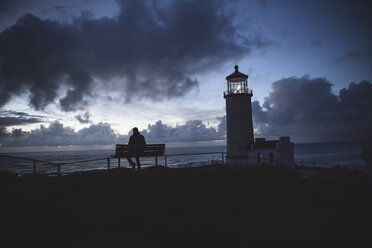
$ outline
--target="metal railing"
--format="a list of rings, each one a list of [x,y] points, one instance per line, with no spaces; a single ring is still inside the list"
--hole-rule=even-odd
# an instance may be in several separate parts
[[[66,165],[82,163],[90,162],[95,161],[103,160],[108,159],[108,169],[110,169],[109,162],[109,157],[105,158],[98,158],[85,160],[81,160],[68,162],[52,162],[44,160],[32,158],[22,157],[18,156],[14,156],[2,154],[0,154],[0,157],[14,159],[32,161],[33,163],[33,174],[37,174],[37,163],[41,163],[38,165],[49,165],[53,166],[57,168],[57,175],[60,176],[61,174],[61,166]]]
[[[17,156],[8,155],[4,154],[0,154],[0,158],[7,158],[11,159],[31,161],[33,168],[33,174],[37,174],[37,165],[48,165],[56,167],[57,176],[61,176],[61,166],[80,164],[96,161],[102,161],[106,160],[107,164],[107,170],[111,170],[111,160],[110,156],[91,159],[71,161],[69,162],[52,162],[40,159]],[[212,165],[216,164],[220,164],[222,167],[226,164],[225,160],[228,154],[225,152],[203,152],[199,153],[190,153],[168,154],[163,155],[159,157],[163,157],[164,165],[160,165],[163,166],[168,167],[168,158],[173,157],[208,155],[220,155],[220,159],[210,161]],[[296,164],[296,167],[301,167],[326,168],[330,168],[336,166],[338,166],[333,163],[316,161],[306,161]],[[256,160],[256,164],[264,164],[286,166],[277,159],[263,158],[259,158],[255,156],[245,156],[245,158]],[[178,168],[185,167],[192,167],[193,162],[184,164],[178,164]],[[117,168],[121,168],[120,158],[118,158]],[[159,166],[157,157],[155,157],[155,166]],[[206,160],[202,161],[204,162],[200,162],[201,165],[206,165]]]
[[[228,95],[238,95],[242,94],[253,95],[253,90],[248,88],[241,88],[243,89],[237,89],[228,91],[224,91],[223,93],[225,98]]]
[[[110,156],[98,158],[84,160],[80,160],[67,162],[52,162],[44,160],[33,158],[24,157],[18,156],[13,156],[4,154],[0,154],[0,158],[5,158],[21,160],[32,161],[33,163],[33,175],[37,174],[37,165],[48,165],[56,167],[57,171],[57,176],[61,176],[61,167],[67,165],[69,165],[85,163],[89,162],[106,160],[107,162],[107,170],[111,170],[111,158]],[[159,166],[158,161],[158,157],[163,157],[164,159],[164,167],[168,167],[168,157],[187,156],[207,155],[216,154],[220,154],[221,156],[221,164],[224,165],[225,163],[224,156],[225,152],[204,152],[202,153],[194,153],[172,154],[167,154],[160,156],[155,156],[155,166]],[[117,168],[121,168],[121,165],[120,158],[116,158],[118,159]],[[211,160],[214,161],[216,160]]]

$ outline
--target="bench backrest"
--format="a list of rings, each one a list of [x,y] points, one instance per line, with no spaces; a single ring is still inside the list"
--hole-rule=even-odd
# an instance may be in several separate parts
[[[165,144],[156,144],[136,145],[130,145],[130,146],[126,144],[117,144],[116,147],[115,153],[115,157],[120,157],[125,158],[131,156],[133,156],[133,150],[139,150],[137,149],[138,147],[141,152],[136,151],[137,156],[142,157],[149,157],[160,156],[164,155],[165,149]]]

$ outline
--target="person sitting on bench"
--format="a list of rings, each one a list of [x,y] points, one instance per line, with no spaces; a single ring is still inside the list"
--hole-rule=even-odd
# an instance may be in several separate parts
[[[136,164],[132,161],[131,157],[135,157],[137,165],[138,170],[139,170],[141,166],[139,156],[140,158],[141,153],[143,153],[144,148],[146,144],[146,142],[144,136],[140,134],[138,128],[136,127],[133,128],[133,133],[130,137],[128,144],[129,145],[130,155],[127,159],[129,163],[132,167],[134,170]]]

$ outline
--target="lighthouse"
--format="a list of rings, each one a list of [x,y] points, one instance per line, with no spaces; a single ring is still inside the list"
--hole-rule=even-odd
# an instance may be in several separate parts
[[[227,91],[224,92],[224,97],[226,101],[226,110],[227,132],[227,163],[229,166],[240,165],[247,165],[249,162],[249,153],[254,143],[254,139],[252,115],[252,110],[251,99],[253,95],[252,90],[248,88],[248,76],[238,71],[239,67],[235,65],[235,70],[233,73],[226,77],[227,83]]]
[[[294,143],[290,141],[290,136],[283,136],[276,140],[267,140],[263,137],[255,139],[253,131],[252,108],[251,99],[253,95],[252,90],[248,88],[248,76],[243,73],[239,72],[237,64],[235,67],[235,72],[226,77],[227,83],[227,91],[224,92],[224,97],[226,101],[227,140],[227,166],[241,166],[265,164],[294,167]]]

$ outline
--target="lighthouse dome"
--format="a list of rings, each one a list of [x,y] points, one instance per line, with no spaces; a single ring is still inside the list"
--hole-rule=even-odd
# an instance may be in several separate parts
[[[244,74],[240,72],[239,73],[238,67],[239,69],[238,65],[236,65],[234,66],[235,70],[233,73],[226,77],[226,80],[233,82],[238,82],[247,80],[248,76],[249,75]]]

